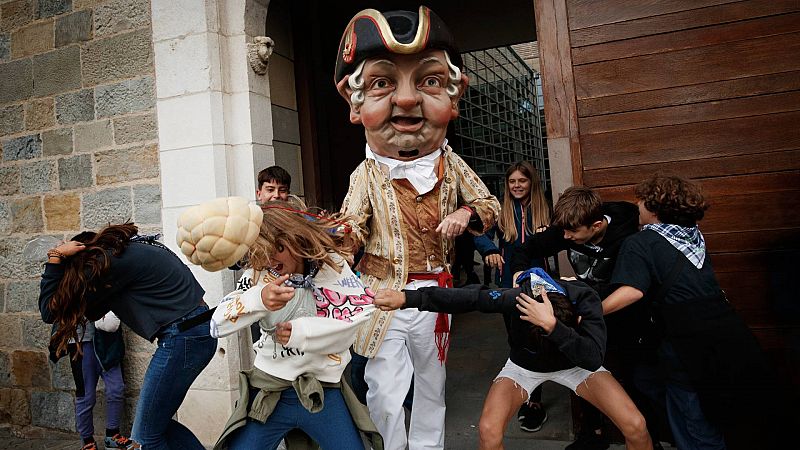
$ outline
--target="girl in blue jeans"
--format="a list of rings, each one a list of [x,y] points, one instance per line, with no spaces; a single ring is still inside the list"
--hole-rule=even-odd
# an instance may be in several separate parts
[[[254,346],[256,354],[253,368],[240,374],[240,396],[237,406],[215,448],[242,449],[275,449],[290,430],[299,429],[326,450],[351,450],[363,447],[359,430],[371,433],[373,449],[382,449],[382,444],[365,408],[340,378],[350,359],[350,349],[359,326],[371,315],[373,295],[352,272],[346,260],[350,249],[339,226],[341,222],[294,209],[284,202],[271,202],[263,206],[263,220],[258,237],[251,248],[248,260],[250,265],[239,284],[241,288],[227,295],[218,306],[211,321],[211,335],[223,336],[247,329],[254,323],[259,323],[261,336]]]
[[[158,347],[145,374],[134,421],[132,438],[146,450],[179,449],[204,449],[191,431],[173,419],[191,384],[211,359],[216,349],[216,339],[211,337],[204,326],[191,326],[188,320],[208,310],[203,300],[204,291],[181,259],[152,237],[137,236],[137,226],[131,223],[107,226],[86,242],[68,241],[50,250],[40,285],[39,306],[43,321],[57,324],[57,329],[51,339],[51,346],[59,353],[64,352],[70,339],[77,340],[76,326],[90,320],[97,320],[111,310],[134,332],[151,341],[158,340]]]

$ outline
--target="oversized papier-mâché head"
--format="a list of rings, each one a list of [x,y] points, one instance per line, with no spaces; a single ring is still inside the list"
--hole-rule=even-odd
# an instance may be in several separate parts
[[[412,160],[431,153],[443,144],[449,122],[458,116],[458,101],[467,86],[467,77],[461,71],[462,59],[450,33],[442,20],[427,7],[421,6],[417,12],[405,11],[393,11],[382,13],[373,9],[366,9],[356,14],[349,22],[340,41],[334,78],[338,91],[350,105],[350,121],[364,126],[368,145],[375,154],[399,160]]]

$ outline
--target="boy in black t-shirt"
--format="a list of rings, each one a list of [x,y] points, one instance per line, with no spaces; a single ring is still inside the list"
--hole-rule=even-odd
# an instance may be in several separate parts
[[[787,441],[791,426],[783,422],[793,414],[782,411],[782,401],[787,391],[780,387],[770,366],[752,334],[728,302],[716,279],[706,248],[704,238],[696,223],[704,216],[707,205],[697,185],[677,177],[656,176],[637,185],[635,192],[638,202],[640,222],[643,230],[627,239],[620,250],[612,282],[618,288],[602,302],[605,315],[639,304],[652,304],[655,320],[663,331],[663,339],[654,352],[666,382],[666,400],[669,423],[678,448],[779,448]]]

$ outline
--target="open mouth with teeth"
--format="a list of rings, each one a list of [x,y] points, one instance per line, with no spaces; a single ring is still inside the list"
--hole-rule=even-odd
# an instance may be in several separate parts
[[[282,263],[278,263],[278,264],[272,267],[272,270],[277,273],[282,274],[283,274],[282,270],[284,266]]]

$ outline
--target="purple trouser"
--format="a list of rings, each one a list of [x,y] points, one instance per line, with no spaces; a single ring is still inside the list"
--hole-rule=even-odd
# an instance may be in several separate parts
[[[93,413],[93,408],[96,402],[96,391],[98,380],[102,376],[105,386],[106,416],[106,428],[113,429],[119,428],[120,421],[123,404],[124,383],[120,364],[104,372],[94,352],[93,342],[82,342],[83,356],[72,363],[73,374],[76,385],[76,398],[75,402],[76,414],[76,428],[82,438],[88,438],[94,436]]]

